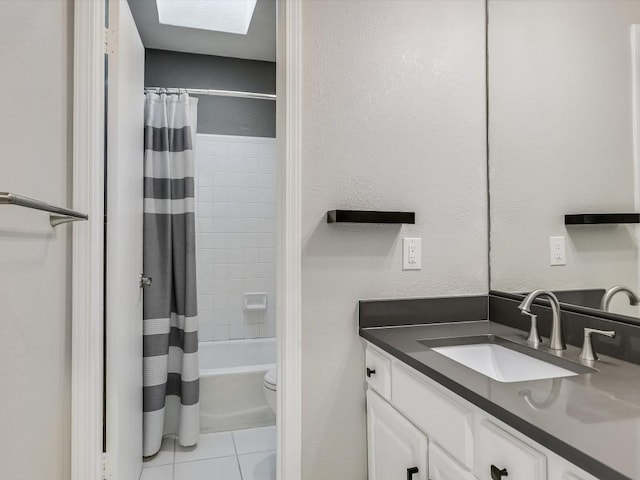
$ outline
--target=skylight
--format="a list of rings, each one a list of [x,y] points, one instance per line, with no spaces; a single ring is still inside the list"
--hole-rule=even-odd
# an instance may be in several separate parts
[[[246,35],[254,12],[257,0],[156,0],[159,19],[159,23],[169,25]]]

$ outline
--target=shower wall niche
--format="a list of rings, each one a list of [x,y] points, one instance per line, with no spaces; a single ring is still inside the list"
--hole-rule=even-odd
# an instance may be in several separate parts
[[[198,279],[199,336],[201,341],[269,337],[275,336],[275,258],[276,234],[276,140],[272,138],[198,134],[196,142],[196,238]],[[245,294],[264,293],[267,306],[247,309],[245,305]]]

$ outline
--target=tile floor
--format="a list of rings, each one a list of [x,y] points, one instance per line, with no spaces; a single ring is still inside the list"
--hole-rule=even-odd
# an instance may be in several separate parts
[[[270,426],[227,432],[201,434],[198,446],[191,448],[180,447],[173,439],[165,439],[160,452],[152,458],[145,460],[140,480],[275,480],[275,472],[276,426]]]

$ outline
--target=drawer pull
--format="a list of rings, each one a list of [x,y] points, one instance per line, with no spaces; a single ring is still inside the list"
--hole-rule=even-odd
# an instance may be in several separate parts
[[[371,369],[367,367],[366,372],[367,377],[370,377],[376,373],[376,371],[375,369]]]
[[[413,479],[413,475],[419,473],[419,468],[417,467],[410,467],[412,468],[407,468],[407,480],[411,480]]]
[[[508,476],[508,472],[506,468],[504,469],[500,469],[494,465],[491,465],[491,479],[494,480],[500,480],[504,477]]]

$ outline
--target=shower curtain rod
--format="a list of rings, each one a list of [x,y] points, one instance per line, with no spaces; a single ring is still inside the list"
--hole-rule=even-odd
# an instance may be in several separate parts
[[[165,91],[169,93],[173,93],[184,92],[195,95],[201,95],[220,96],[242,98],[269,100],[275,101],[278,95],[272,94],[226,90],[206,89],[184,88],[147,87],[145,87],[145,92],[161,91]]]

